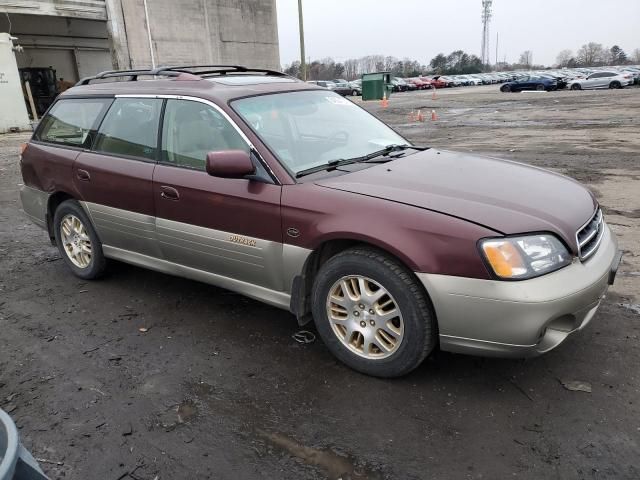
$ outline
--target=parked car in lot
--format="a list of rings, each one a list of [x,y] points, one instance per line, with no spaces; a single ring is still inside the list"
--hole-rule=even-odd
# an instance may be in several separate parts
[[[328,89],[334,91],[342,96],[346,96],[352,94],[352,89],[349,85],[344,83],[342,84],[337,84],[331,81],[315,80],[306,82],[309,83],[314,84]]]
[[[362,95],[362,85],[361,80],[353,80],[355,81],[348,82],[349,87],[351,90],[351,96],[358,96]]]
[[[482,85],[482,80],[473,76],[469,75],[460,75],[459,78],[463,81],[465,85],[469,86],[470,85],[476,86],[478,85]]]
[[[609,88],[622,88],[633,84],[633,77],[630,73],[611,71],[597,71],[582,79],[575,79],[569,82],[568,88],[572,90],[590,89]]]
[[[329,350],[344,363],[361,372],[382,377],[402,376],[416,367],[436,348],[460,353],[520,357],[544,354],[590,323],[621,261],[616,241],[592,192],[570,178],[520,163],[415,146],[371,114],[330,90],[271,71],[240,67],[204,66],[107,73],[85,79],[59,96],[21,153],[20,164],[23,181],[21,196],[24,213],[47,232],[71,272],[86,281],[104,274],[108,260],[117,260],[229,289],[292,312],[302,325],[312,320]]]
[[[392,77],[390,80],[392,87],[392,91],[395,92],[404,92],[408,90],[408,88],[405,82],[400,81],[400,79],[396,77]]]
[[[500,90],[503,92],[518,92],[526,90],[551,91],[557,89],[557,83],[555,79],[539,76],[524,76],[517,80],[505,83],[501,86]]]
[[[391,83],[393,86],[393,92],[403,92],[416,90],[417,88],[415,84],[407,82],[403,78],[397,77],[391,77]]]
[[[431,82],[422,79],[417,77],[413,77],[415,78],[408,78],[406,81],[415,85],[419,90],[430,89],[431,87]]]
[[[401,80],[407,85],[407,90],[410,91],[414,91],[418,89],[418,86],[413,82],[406,78],[402,78]]]
[[[431,85],[436,88],[444,88],[448,86],[449,86],[447,81],[443,80],[442,76],[438,75],[434,76],[430,79],[426,78],[426,79],[430,81]],[[425,79],[425,77],[420,77],[424,79]]]
[[[622,73],[627,73],[632,75],[633,83],[634,84],[640,84],[640,68],[632,67],[625,67],[618,70]]]

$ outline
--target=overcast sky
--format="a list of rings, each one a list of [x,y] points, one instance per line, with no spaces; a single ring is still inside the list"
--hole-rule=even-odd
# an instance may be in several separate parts
[[[438,53],[447,53],[459,49],[480,56],[482,27],[481,22],[481,0],[303,0],[306,54],[313,59],[331,57],[338,61],[373,54],[391,55],[399,58],[408,57],[426,64]],[[491,24],[491,61],[495,62],[496,33],[499,33],[498,60],[517,61],[521,51],[532,50],[534,63],[549,65],[554,63],[558,52],[566,48],[576,51],[582,44],[593,41],[609,46],[618,44],[629,54],[636,48],[640,48],[640,0],[563,0],[540,2],[521,0],[494,0]],[[283,65],[299,59],[297,0],[277,0],[281,62]]]

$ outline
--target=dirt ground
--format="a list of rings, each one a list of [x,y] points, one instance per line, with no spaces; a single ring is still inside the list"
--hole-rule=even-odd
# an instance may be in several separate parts
[[[0,407],[10,412],[20,428],[22,439],[52,479],[356,479],[640,479],[640,192],[640,90],[502,94],[493,86],[440,91],[433,101],[430,92],[393,95],[386,111],[377,102],[365,104],[416,143],[509,158],[562,171],[587,184],[597,195],[625,254],[615,286],[590,326],[547,355],[527,361],[479,358],[438,352],[407,378],[385,381],[360,375],[337,363],[320,341],[301,346],[290,336],[298,330],[294,316],[227,291],[117,263],[104,280],[86,283],[72,276],[42,231],[28,222],[20,210],[17,150],[25,135],[0,135]],[[592,392],[567,390],[562,384],[574,381],[589,383]],[[409,123],[408,114],[420,108],[428,117],[425,123]],[[429,121],[432,108],[439,120]]]

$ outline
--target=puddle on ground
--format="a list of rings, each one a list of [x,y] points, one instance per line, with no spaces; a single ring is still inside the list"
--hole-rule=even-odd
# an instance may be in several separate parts
[[[381,480],[382,476],[379,472],[370,471],[356,463],[353,459],[339,454],[329,449],[318,449],[302,445],[290,438],[278,433],[270,433],[259,430],[258,434],[268,441],[273,445],[280,448],[293,456],[301,460],[308,465],[318,467],[323,470],[329,480]]]

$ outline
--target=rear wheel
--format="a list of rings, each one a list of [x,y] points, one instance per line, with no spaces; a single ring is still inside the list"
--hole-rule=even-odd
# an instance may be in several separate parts
[[[614,81],[610,83],[609,88],[612,89],[618,89],[622,88],[622,86],[620,82],[618,81]]]
[[[54,214],[54,232],[56,243],[64,261],[76,276],[85,279],[92,279],[100,277],[104,272],[106,265],[101,243],[88,217],[80,205],[75,200],[67,200],[59,205]]]
[[[501,91],[504,92],[511,92],[511,86],[509,85],[504,85],[501,87]]]
[[[379,251],[367,248],[353,248],[332,257],[321,268],[315,280],[312,295],[314,321],[321,337],[331,352],[340,360],[352,368],[366,374],[381,377],[396,377],[406,374],[418,366],[436,345],[437,331],[435,319],[429,298],[413,274],[394,259]]]
[[[357,90],[352,90],[351,95],[354,96],[358,96],[359,94]]]
[[[580,84],[572,84],[571,86],[571,90],[580,90],[581,88]]]
[[[536,86],[536,90],[539,91],[543,91],[545,90],[545,86],[541,84],[540,84]]]

